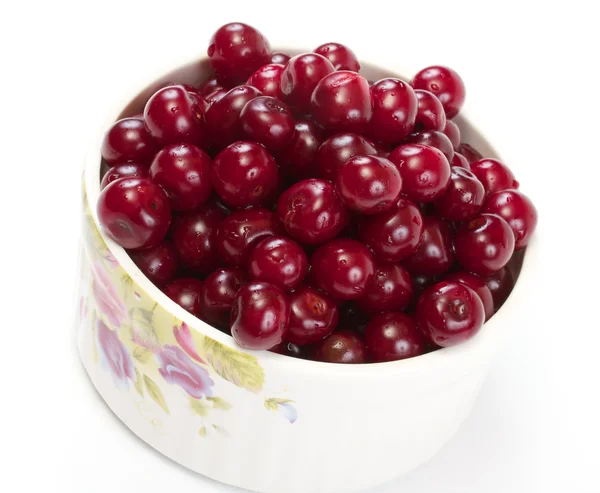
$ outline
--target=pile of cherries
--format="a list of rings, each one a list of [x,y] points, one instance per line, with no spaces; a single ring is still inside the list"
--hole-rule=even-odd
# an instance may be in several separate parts
[[[359,73],[360,65],[353,51],[335,42],[294,57],[272,52],[264,35],[248,25],[233,22],[220,28],[209,41],[208,54],[215,75],[197,87],[174,83],[161,88],[149,98],[142,114],[118,120],[105,134],[101,156],[108,167],[102,179],[97,216],[108,235],[127,250],[142,272],[174,301],[199,318],[231,335],[240,346],[251,349],[268,349],[291,356],[338,363],[383,362],[411,357],[472,338],[503,303],[514,285],[513,253],[526,246],[536,226],[537,212],[508,167],[496,159],[486,158],[461,140],[459,127],[452,121],[465,101],[464,83],[455,71],[438,65],[423,69],[408,83],[394,77],[371,82]]]

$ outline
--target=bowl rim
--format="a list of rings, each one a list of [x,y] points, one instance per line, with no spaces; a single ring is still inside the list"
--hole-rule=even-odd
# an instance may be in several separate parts
[[[138,81],[118,99],[117,104],[111,106],[103,119],[103,125],[97,129],[84,160],[84,190],[86,202],[96,228],[109,250],[120,266],[147,294],[168,312],[201,334],[229,347],[255,356],[259,362],[276,365],[282,369],[303,373],[334,374],[354,378],[390,375],[400,372],[442,368],[458,364],[458,360],[472,359],[481,354],[491,352],[497,347],[502,330],[497,326],[510,324],[511,319],[519,320],[518,314],[523,313],[525,304],[515,302],[521,293],[527,292],[532,279],[539,240],[539,228],[527,246],[517,282],[503,306],[482,328],[476,336],[466,342],[407,359],[385,362],[345,365],[295,358],[269,351],[251,350],[238,346],[232,337],[194,316],[169,298],[143,274],[123,248],[106,235],[98,220],[96,204],[100,193],[100,146],[107,128],[118,119],[124,110],[134,99],[174,71],[197,65],[208,61],[208,56],[197,56],[174,59],[167,65],[155,70],[150,82]],[[468,118],[469,112],[467,107],[458,117],[465,122],[493,149],[496,156],[501,158],[486,135]],[[367,61],[364,65],[374,70],[390,73],[390,77],[406,78],[397,72]],[[310,52],[296,48],[276,46],[273,51],[292,53]]]

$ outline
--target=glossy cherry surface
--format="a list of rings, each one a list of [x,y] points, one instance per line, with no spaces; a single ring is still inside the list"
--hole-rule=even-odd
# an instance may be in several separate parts
[[[465,169],[471,171],[471,166],[469,162],[463,155],[458,152],[455,152],[452,160],[450,164],[451,164],[451,168],[458,167],[464,168]]]
[[[482,210],[485,213],[496,214],[506,220],[513,232],[515,237],[515,249],[525,248],[537,226],[537,211],[531,200],[524,194],[518,190],[506,190],[492,193],[487,199]]]
[[[208,275],[204,280],[200,300],[200,311],[202,315],[202,319],[208,323],[220,329],[229,329],[230,314],[236,294],[240,288],[249,282],[248,276],[243,270],[232,268],[219,268]]]
[[[330,182],[318,179],[307,179],[296,183],[287,189],[280,197],[277,204],[276,213],[278,219],[291,237],[305,244],[314,245],[333,239],[343,230],[348,221],[348,213],[335,192],[334,187]]]
[[[398,144],[402,141],[413,131],[418,107],[418,100],[412,88],[407,84],[399,79],[391,78],[385,78],[375,83],[370,89],[370,93],[373,106],[373,111],[368,130],[368,135],[375,140],[394,145]]]
[[[260,96],[251,100],[245,105],[240,114],[240,128],[244,138],[262,144],[271,152],[286,148],[291,142],[294,131],[294,120],[291,112],[285,103],[273,97],[267,96]]]
[[[458,73],[450,68],[442,66],[430,66],[417,73],[410,84],[416,89],[420,89],[429,91],[436,95],[442,104],[446,113],[448,119],[454,118],[459,112],[465,100],[466,94],[464,83]]]
[[[302,111],[309,111],[312,94],[316,86],[321,79],[335,70],[331,62],[321,55],[313,53],[308,53],[295,56],[288,61],[282,74],[281,79],[281,90],[286,102],[292,106]]]
[[[260,240],[253,248],[250,253],[248,269],[250,278],[256,281],[264,281],[272,283],[285,291],[293,290],[299,286],[305,278],[308,271],[308,258],[300,245],[287,237],[273,236]]]
[[[146,248],[156,245],[165,237],[171,221],[171,213],[167,197],[159,186],[146,178],[129,177],[115,180],[103,189],[98,199],[97,210],[99,222],[110,237],[121,246],[128,249]]]
[[[346,330],[334,332],[322,341],[314,348],[313,355],[313,359],[323,362],[349,364],[358,364],[366,362],[366,347],[362,339],[356,333]]]
[[[110,168],[104,175],[101,182],[100,188],[103,189],[109,184],[121,178],[134,177],[146,178],[148,175],[148,168],[147,166],[132,162],[127,162],[127,163],[116,165]]]
[[[395,207],[388,211],[372,217],[364,218],[360,223],[358,235],[360,240],[367,244],[374,252],[379,261],[386,262],[399,262],[415,252],[421,240],[424,227],[422,214],[417,205],[404,197],[400,197]]]
[[[454,245],[457,260],[466,270],[479,275],[485,276],[501,269],[508,263],[514,251],[515,245],[515,237],[508,223],[499,216],[492,214],[479,214],[461,226],[456,233]]]
[[[392,151],[388,157],[399,169],[403,183],[402,192],[409,198],[417,202],[432,202],[444,193],[450,181],[451,170],[448,160],[438,149],[424,145],[407,144],[398,147]]]
[[[369,359],[373,362],[383,362],[399,360],[418,356],[424,353],[426,341],[422,333],[417,327],[413,318],[403,313],[397,312],[390,312],[380,314],[372,318],[365,329],[364,338]]]
[[[357,72],[360,70],[360,64],[355,54],[351,49],[344,45],[339,43],[332,42],[323,44],[316,48],[314,52],[327,58],[332,64],[336,70],[345,70]]]
[[[461,136],[460,129],[454,121],[448,120],[446,122],[445,128],[443,128],[443,133],[448,137],[452,144],[454,149],[458,150],[461,140]]]
[[[278,162],[280,163],[282,172],[289,176],[296,178],[307,178],[316,174],[316,167],[315,162],[318,150],[323,141],[321,129],[313,122],[309,120],[297,120],[294,125],[294,132],[290,144],[279,156]]]
[[[284,98],[280,88],[281,78],[284,68],[283,64],[270,63],[261,67],[250,76],[246,82],[246,85],[252,86],[259,90],[263,95],[277,98],[281,100]]]
[[[288,55],[280,52],[276,52],[272,54],[270,62],[272,64],[278,64],[285,65],[292,58]]]
[[[212,184],[217,193],[226,204],[232,207],[243,207],[260,205],[266,203],[278,185],[279,177],[278,168],[276,162],[263,146],[254,142],[244,141],[237,141],[227,147],[215,157],[212,168]]]
[[[335,239],[319,247],[313,254],[311,258],[312,275],[317,286],[325,291],[336,299],[347,300],[357,299],[365,295],[367,285],[375,272],[375,261],[372,253],[363,243],[350,239]]]
[[[297,358],[303,359],[307,359],[308,357],[307,347],[302,347],[290,342],[284,341],[268,350],[275,353]]]
[[[106,133],[102,142],[101,153],[104,160],[110,165],[122,164],[129,161],[133,161],[142,164],[148,164],[158,149],[158,145],[154,140],[144,123],[143,119],[134,117],[124,118],[114,123]]]
[[[282,342],[284,335],[287,330],[290,311],[289,303],[284,292],[276,286],[266,282],[252,282],[240,288],[234,300],[231,312],[230,325],[232,335],[234,339],[241,347],[254,350],[269,349]]]
[[[413,297],[414,291],[411,277],[409,273],[405,268],[398,264],[383,264],[378,266],[373,276],[367,285],[365,296],[356,301],[357,307],[366,314],[374,314],[386,311],[400,311],[406,309],[409,305]]]
[[[419,327],[430,341],[442,347],[452,346],[463,342],[473,337],[483,326],[485,315],[483,304],[477,293],[462,283],[454,281],[443,281],[430,287],[420,295],[416,309],[416,319]]]
[[[484,277],[484,279],[492,295],[494,302],[494,307],[496,312],[502,306],[510,294],[514,286],[515,282],[514,276],[508,267],[504,267],[498,271],[488,276]]]
[[[407,143],[418,144],[433,147],[441,151],[447,159],[449,163],[453,160],[454,152],[452,144],[448,137],[442,131],[425,131],[419,133],[411,134],[407,139]]]
[[[483,185],[487,196],[495,192],[511,189],[519,189],[519,184],[511,170],[503,163],[496,159],[490,158],[485,158],[470,163],[471,170],[477,177]]]
[[[196,317],[201,318],[200,305],[200,301],[203,283],[199,280],[194,278],[178,278],[171,281],[162,288],[163,293],[176,303]]]
[[[454,259],[452,244],[452,231],[448,223],[434,216],[425,216],[423,219],[423,230],[422,239],[416,251],[404,261],[404,265],[412,274],[430,276],[436,276],[444,273],[452,266]]]
[[[443,131],[447,125],[446,117],[444,109],[439,99],[432,93],[428,91],[417,89],[414,92],[418,102],[418,107],[415,122],[415,129],[417,132],[424,131]]]
[[[203,83],[200,86],[197,90],[200,95],[204,98],[206,98],[212,94],[216,92],[227,88],[220,82],[216,76],[212,76]]]
[[[483,155],[471,145],[467,143],[461,143],[456,150],[460,153],[467,159],[469,163],[482,159]]]
[[[338,323],[338,309],[335,302],[326,294],[310,286],[303,286],[298,289],[289,295],[291,309],[288,330],[286,336],[286,340],[301,346],[319,341],[333,332]]]
[[[332,136],[323,142],[318,151],[316,157],[316,173],[320,177],[334,182],[339,171],[346,161],[355,156],[360,155],[377,155],[377,149],[371,142],[360,135],[352,133],[340,133]]]
[[[147,278],[155,285],[160,286],[174,278],[177,272],[178,264],[177,252],[174,246],[168,240],[164,240],[154,246],[146,249],[131,251],[130,255],[133,261]]]
[[[468,272],[461,271],[459,272],[451,273],[444,278],[445,281],[461,283],[473,290],[479,297],[483,304],[485,315],[485,322],[494,314],[494,301],[490,290],[487,285],[485,279]]]
[[[440,217],[448,221],[462,222],[475,216],[480,210],[483,204],[485,193],[484,187],[474,174],[470,171],[461,167],[456,167],[451,169],[451,175],[449,184],[445,192],[437,199],[433,203],[435,209]]]

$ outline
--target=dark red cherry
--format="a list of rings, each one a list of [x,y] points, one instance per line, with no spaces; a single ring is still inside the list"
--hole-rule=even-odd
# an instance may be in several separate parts
[[[348,213],[335,192],[333,185],[328,181],[316,179],[308,179],[296,183],[287,189],[279,198],[276,210],[277,217],[289,235],[295,239],[305,244],[314,245],[333,239],[343,230],[348,221]]]
[[[239,269],[229,268],[219,268],[208,275],[204,281],[200,301],[200,312],[204,321],[220,329],[229,329],[230,314],[236,294],[241,287],[247,284],[249,280],[245,272]]]
[[[238,141],[228,146],[215,157],[212,168],[212,184],[217,193],[227,205],[238,208],[265,204],[278,185],[279,177],[277,164],[273,158],[263,146],[254,142]]]
[[[308,347],[302,347],[297,345],[290,342],[284,341],[268,350],[271,352],[288,356],[301,359],[307,359],[308,356],[307,351]]]
[[[216,76],[212,76],[203,83],[200,86],[197,90],[200,95],[205,99],[212,94],[218,91],[226,89],[219,81]]]
[[[474,174],[470,171],[461,167],[456,167],[451,169],[451,175],[449,184],[446,190],[433,204],[439,216],[448,221],[462,222],[475,216],[480,210],[483,204],[485,193],[484,187]]]
[[[471,167],[469,162],[463,155],[458,152],[455,152],[451,163],[451,168],[459,167],[471,171]]]
[[[373,276],[367,285],[365,296],[356,301],[357,307],[367,314],[374,314],[386,311],[400,311],[406,309],[409,305],[412,299],[414,292],[411,277],[408,271],[403,267],[398,264],[383,264],[378,266]]]
[[[121,246],[128,249],[148,248],[157,244],[164,239],[171,221],[171,213],[167,197],[159,186],[146,178],[129,177],[119,179],[111,183],[103,189],[98,199],[97,210],[99,221],[106,232],[113,240]]]
[[[266,96],[259,96],[248,102],[244,107],[240,115],[240,128],[245,139],[252,140],[264,145],[271,152],[283,149],[289,146],[293,137],[294,129],[294,120],[292,114],[287,105],[274,97]]]
[[[450,274],[444,278],[445,281],[461,283],[473,290],[479,297],[483,303],[485,315],[485,322],[494,314],[494,301],[490,290],[487,285],[485,279],[468,272],[461,271]]]
[[[493,193],[488,197],[483,207],[482,212],[492,214],[496,214],[506,220],[513,232],[515,237],[515,249],[525,248],[537,226],[537,210],[529,198],[518,190],[506,190]]]
[[[234,339],[241,347],[254,350],[269,349],[282,342],[287,329],[290,311],[289,303],[284,292],[274,285],[266,282],[252,282],[240,288],[234,300],[231,312],[231,332]]]
[[[275,64],[271,63],[261,67],[250,76],[246,82],[246,85],[253,86],[265,96],[270,96],[281,100],[284,98],[280,88],[281,78],[284,68],[284,64]]]
[[[239,83],[246,80],[253,72],[270,61],[271,51],[269,43],[262,33],[250,26],[239,22],[233,22],[220,27],[213,35],[209,43],[207,52],[212,68],[220,79],[231,84]]]
[[[327,58],[332,64],[336,70],[345,70],[357,72],[360,70],[360,65],[354,52],[346,46],[342,44],[333,42],[324,44],[316,48],[314,52]]]
[[[388,78],[377,81],[370,89],[373,111],[367,134],[375,140],[394,145],[400,144],[413,130],[418,107],[418,101],[413,89],[406,83],[396,78]]]
[[[133,261],[147,278],[154,284],[159,286],[169,281],[174,278],[177,272],[178,264],[177,252],[174,246],[169,242],[165,240],[152,247],[146,249],[131,251],[130,255]]]
[[[458,73],[448,67],[438,66],[430,66],[418,72],[411,82],[412,88],[426,90],[432,92],[439,99],[443,106],[448,119],[454,118],[459,112],[465,100],[466,95],[464,83]]]
[[[176,303],[196,317],[201,318],[200,305],[200,301],[203,283],[201,281],[194,278],[178,278],[171,281],[162,288],[163,293]]]
[[[308,272],[308,258],[300,245],[291,239],[280,236],[274,236],[262,239],[255,245],[250,253],[248,269],[251,279],[258,281],[264,281],[272,283],[285,291],[293,290],[301,284]]]
[[[475,161],[471,163],[471,170],[483,185],[487,196],[495,192],[511,189],[518,189],[519,185],[510,169],[497,159],[487,158]]]
[[[418,107],[415,122],[415,129],[417,132],[424,131],[443,131],[447,125],[445,111],[439,99],[431,92],[417,89],[414,92],[418,102]]]
[[[484,278],[485,281],[493,297],[495,311],[498,311],[504,303],[510,294],[514,286],[515,282],[514,276],[507,266]]]
[[[213,103],[219,100],[226,95],[229,91],[228,89],[222,88],[208,95],[205,99],[210,107]],[[205,114],[206,116],[206,111]]]
[[[421,242],[415,252],[404,261],[404,266],[412,273],[417,275],[436,276],[444,273],[452,266],[454,259],[454,255],[452,245],[452,232],[449,224],[442,220],[434,216],[425,216],[423,219],[424,226],[422,238]]]
[[[101,152],[103,159],[111,166],[124,163],[128,161],[132,161],[147,165],[151,160],[158,149],[158,145],[154,140],[144,123],[143,119],[135,117],[124,118],[114,123],[105,135],[102,143]]]
[[[289,105],[302,111],[309,111],[311,98],[313,92],[316,86],[321,79],[335,70],[331,62],[321,55],[313,53],[307,53],[295,56],[288,61],[282,74],[281,79],[281,90],[285,100]]]
[[[452,161],[454,154],[452,144],[448,137],[442,131],[427,131],[423,132],[412,134],[407,138],[407,143],[418,144],[433,147],[441,151],[447,159],[449,163]]]
[[[290,176],[301,179],[316,175],[316,167],[315,162],[317,153],[322,142],[322,136],[321,131],[315,123],[309,120],[297,120],[294,127],[294,131],[291,142],[287,148],[279,155],[278,161],[281,166],[281,171]]]
[[[412,317],[400,312],[389,312],[380,314],[372,318],[365,329],[364,337],[369,359],[373,362],[385,362],[399,360],[419,356],[425,352],[425,340],[422,333],[417,327]]]
[[[135,177],[146,178],[148,174],[148,168],[147,166],[132,162],[127,162],[127,163],[116,165],[107,170],[102,179],[100,188],[103,189],[109,184],[121,178],[130,177]]]
[[[456,150],[460,153],[467,159],[469,163],[472,163],[483,158],[483,155],[472,146],[466,143],[461,143]]]
[[[377,150],[372,143],[360,135],[351,133],[340,133],[330,137],[322,143],[317,153],[316,160],[316,172],[319,177],[332,181],[335,181],[340,168],[351,158],[358,155],[377,155]]]
[[[285,65],[292,58],[288,55],[283,53],[277,52],[272,54],[270,62],[272,64],[278,64]]]
[[[452,144],[454,149],[458,151],[459,145],[460,147],[461,135],[460,130],[456,123],[447,119],[445,128],[443,129],[443,133],[448,137]]]
[[[290,295],[290,316],[288,330],[286,336],[286,340],[301,346],[319,341],[333,332],[337,325],[338,321],[338,309],[334,301],[328,296],[322,292],[314,288],[307,286],[302,286]]]
[[[356,333],[346,330],[335,332],[317,344],[313,351],[313,359],[321,362],[351,364],[358,364],[366,362],[366,348],[362,339]]]
[[[425,289],[439,281],[436,277],[432,277],[421,275],[413,275],[412,280],[414,291],[414,296],[413,301],[416,302],[416,299]]]
[[[515,237],[508,223],[502,217],[492,214],[479,214],[461,226],[456,233],[454,242],[457,261],[466,269],[473,273],[484,276],[489,275],[503,268],[509,261],[514,251],[515,243]]]
[[[356,304],[356,302],[348,301],[340,305],[338,301],[339,318],[338,327],[342,327],[346,330],[350,330],[362,335],[367,324],[371,317],[361,311]]]

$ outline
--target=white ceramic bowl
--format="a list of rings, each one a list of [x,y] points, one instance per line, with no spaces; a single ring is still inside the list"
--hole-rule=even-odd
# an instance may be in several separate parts
[[[241,350],[230,337],[199,320],[171,301],[144,277],[125,251],[100,231],[95,205],[99,194],[100,146],[103,134],[96,135],[84,167],[84,235],[81,259],[80,306],[78,321],[78,342],[82,361],[95,387],[113,411],[137,436],[168,457],[190,469],[222,482],[259,492],[272,493],[327,493],[357,491],[389,480],[411,470],[430,458],[449,440],[470,411],[489,366],[492,355],[507,327],[517,326],[527,305],[521,302],[530,281],[527,258],[535,255],[536,240],[529,245],[518,284],[506,304],[470,342],[403,361],[363,365],[335,365],[289,358],[273,353]],[[160,71],[161,77],[139,94],[126,95],[106,119],[104,130],[118,117],[140,112],[147,97],[163,83],[177,81],[196,85],[210,75],[207,59]],[[489,143],[462,117],[457,120],[464,139],[489,156],[496,156]],[[370,80],[395,75],[365,64],[361,72]]]

